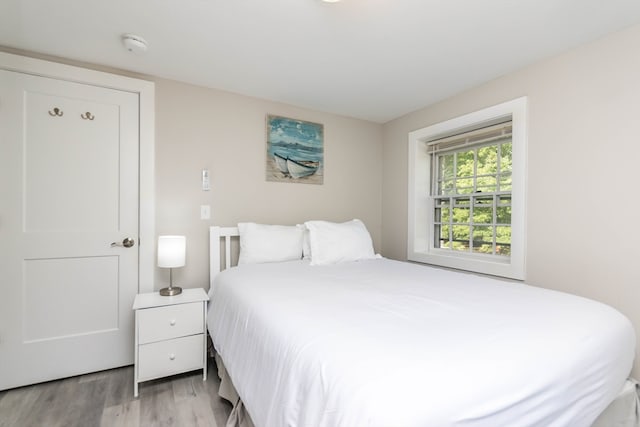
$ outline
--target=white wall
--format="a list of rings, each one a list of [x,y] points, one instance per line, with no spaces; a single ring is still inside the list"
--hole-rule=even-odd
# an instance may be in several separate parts
[[[156,93],[156,140],[155,144],[156,162],[156,234],[183,234],[187,236],[187,266],[174,270],[174,282],[185,287],[208,287],[208,228],[212,225],[232,226],[241,221],[287,224],[293,224],[310,219],[341,221],[358,218],[364,221],[370,232],[377,250],[381,250],[382,126],[378,124],[201,87],[92,64],[0,46],[0,51],[154,81]],[[324,185],[318,185],[266,182],[266,114],[274,114],[324,124]],[[201,191],[200,173],[203,168],[209,168],[211,175],[211,191]],[[169,280],[167,271],[155,268],[156,289],[166,286]],[[211,220],[200,220],[200,205],[211,205]]]
[[[398,259],[406,259],[407,199],[407,133],[416,129],[524,95],[529,97],[528,205],[526,210],[528,235],[527,252],[527,283],[586,296],[612,305],[629,317],[640,333],[640,227],[640,200],[637,196],[640,179],[640,38],[640,26],[636,26],[501,78],[385,124],[383,128],[383,192],[382,227],[383,255]],[[636,360],[635,372],[640,372],[640,361]]]
[[[208,287],[208,226],[213,225],[231,226],[242,220],[275,224],[295,224],[309,219],[346,220],[356,217],[364,221],[372,235],[377,250],[381,249],[381,125],[335,115],[302,109],[282,104],[176,82],[157,79],[156,85],[156,234],[183,234],[187,236],[187,267],[174,270],[174,283],[187,287]],[[266,144],[266,114],[275,114],[324,124],[325,164],[323,185],[316,185],[267,182],[265,178]],[[203,168],[210,169],[211,191],[201,191],[200,173]],[[211,221],[200,220],[200,205],[211,205]],[[157,270],[158,288],[168,283],[168,272]]]

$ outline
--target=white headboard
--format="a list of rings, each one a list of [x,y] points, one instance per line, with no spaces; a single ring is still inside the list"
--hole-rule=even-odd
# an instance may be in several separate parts
[[[209,250],[210,256],[210,287],[213,286],[214,277],[222,270],[221,265],[221,261],[220,240],[223,239],[225,243],[224,248],[225,269],[230,268],[231,264],[231,238],[234,237],[239,236],[239,231],[237,227],[230,227],[210,226],[210,246]]]

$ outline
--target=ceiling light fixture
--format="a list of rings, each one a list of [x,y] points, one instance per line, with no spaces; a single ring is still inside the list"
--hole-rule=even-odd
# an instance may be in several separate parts
[[[323,2],[330,3],[336,3],[340,1],[341,0],[322,0]]]
[[[137,54],[142,54],[146,52],[148,47],[148,43],[142,37],[132,34],[124,34],[122,37],[122,41],[126,49],[130,52]]]

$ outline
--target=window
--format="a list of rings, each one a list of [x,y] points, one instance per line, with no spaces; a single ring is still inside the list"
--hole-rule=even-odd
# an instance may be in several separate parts
[[[511,238],[511,220],[512,158],[511,121],[427,143],[431,158],[432,184],[430,201],[433,211],[433,225],[434,247],[456,251],[488,254],[502,256],[510,256]]]
[[[409,221],[408,260],[422,262],[524,280],[525,205],[524,180],[526,173],[526,97],[515,100],[409,133]]]

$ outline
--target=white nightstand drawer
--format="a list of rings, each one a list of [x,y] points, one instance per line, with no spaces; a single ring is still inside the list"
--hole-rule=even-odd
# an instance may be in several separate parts
[[[203,304],[199,302],[182,304],[139,310],[138,337],[140,344],[144,344],[183,336],[196,334],[204,332],[204,319]]]
[[[198,369],[203,370],[203,382],[207,377],[205,328],[207,314],[206,309],[208,297],[203,288],[183,289],[182,293],[171,297],[162,296],[157,292],[138,294],[134,301],[133,308],[135,312],[135,356],[134,379],[134,396],[138,398],[138,389],[141,382]]]
[[[196,335],[142,345],[139,348],[139,381],[142,381],[197,369],[202,369],[204,362],[204,341],[203,334]]]

